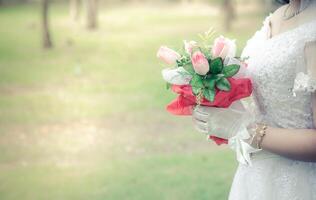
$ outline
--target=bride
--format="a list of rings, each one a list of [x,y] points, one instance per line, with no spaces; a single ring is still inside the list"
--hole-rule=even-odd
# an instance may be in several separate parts
[[[229,196],[229,200],[316,200],[316,0],[292,0],[284,1],[284,5],[266,18],[261,29],[249,40],[242,54],[247,60],[249,72],[253,82],[253,99],[257,108],[257,112],[244,109],[234,105],[227,109],[197,106],[193,114],[193,121],[196,128],[201,132],[229,140],[229,147],[237,151],[237,159],[240,163],[234,178]]]

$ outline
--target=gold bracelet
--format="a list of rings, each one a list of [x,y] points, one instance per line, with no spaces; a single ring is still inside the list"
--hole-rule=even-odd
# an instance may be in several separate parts
[[[261,149],[262,142],[264,137],[265,137],[267,128],[268,128],[266,124],[264,123],[260,124],[258,124],[256,131],[256,135],[255,133],[256,137],[257,147],[259,149]]]

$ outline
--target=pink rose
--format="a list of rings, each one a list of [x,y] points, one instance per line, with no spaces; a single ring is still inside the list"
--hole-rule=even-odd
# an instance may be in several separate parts
[[[173,50],[165,46],[161,46],[157,53],[157,57],[163,61],[167,64],[171,65],[175,65],[177,60],[179,60],[181,58],[180,54],[179,54]]]
[[[189,42],[185,40],[184,42],[184,46],[186,53],[188,53],[190,56],[192,54],[193,48],[197,46],[197,42],[193,41],[189,41]]]
[[[212,54],[214,58],[219,57],[220,57],[224,60],[227,57],[235,57],[236,53],[236,47],[235,40],[231,40],[222,36],[216,38],[213,45],[212,50]]]
[[[204,55],[201,51],[195,51],[192,55],[191,59],[192,61],[193,67],[196,73],[200,75],[206,75],[209,70],[209,65],[208,61]]]

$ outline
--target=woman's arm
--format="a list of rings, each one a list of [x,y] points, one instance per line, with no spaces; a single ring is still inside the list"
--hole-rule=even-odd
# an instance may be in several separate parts
[[[249,159],[249,153],[254,152],[254,150],[258,145],[257,137],[261,134],[256,134],[260,129],[256,131],[253,130],[256,117],[250,116],[248,112],[244,112],[243,106],[239,106],[238,101],[236,104],[232,104],[228,109],[203,106],[197,106],[193,112],[193,121],[195,126],[198,131],[214,136],[225,139],[230,140],[230,147],[236,151],[242,161],[247,163]],[[314,117],[314,127],[311,129],[292,129],[268,127],[266,134],[260,142],[260,147],[265,150],[278,154],[282,156],[297,160],[305,161],[316,162],[316,90],[312,95],[312,110]],[[306,57],[306,62],[308,69],[308,75],[316,80],[316,61],[315,57],[316,53],[316,42],[311,42],[306,45],[305,53]],[[239,139],[246,137],[243,133],[247,133],[243,130],[238,133],[242,134],[237,137],[238,129],[248,125],[249,129],[248,133],[256,138],[251,137],[247,139],[242,139],[246,143],[250,144],[254,149],[242,143]]]
[[[261,147],[266,150],[289,158],[297,160],[306,161],[316,162],[316,129],[284,129],[280,128],[268,127],[266,134],[262,141]],[[316,51],[316,42],[311,42],[306,45],[305,52],[306,62],[311,76],[316,77],[316,57],[315,59]],[[316,91],[312,95],[312,107],[314,119],[314,127],[316,127]]]
[[[280,128],[268,127],[266,134],[261,144],[262,149],[284,156],[293,159],[303,161],[316,162],[316,129],[284,129]]]

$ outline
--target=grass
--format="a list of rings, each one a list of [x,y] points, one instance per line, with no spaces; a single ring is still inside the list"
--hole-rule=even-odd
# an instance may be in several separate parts
[[[185,154],[160,155],[101,163],[97,166],[93,165],[83,165],[73,167],[65,166],[57,168],[47,165],[24,167],[2,169],[1,180],[6,180],[1,187],[1,199],[8,199],[45,199],[136,199],[211,199],[223,199],[227,197],[228,191],[227,182],[231,177],[234,166],[231,164],[232,156],[227,157],[226,153],[214,153],[210,154]],[[218,172],[220,166],[222,173]]]
[[[0,23],[2,28],[0,32],[0,200],[71,199],[203,199],[226,199],[236,165],[234,154],[224,147],[217,147],[194,130],[189,117],[174,117],[165,112],[164,107],[175,96],[166,90],[160,75],[162,67],[155,57],[156,51],[162,43],[178,49],[182,43],[182,38],[197,39],[196,34],[205,31],[211,26],[223,33],[216,8],[201,5],[187,6],[146,5],[102,8],[100,12],[100,28],[93,32],[86,31],[81,22],[75,23],[68,20],[68,8],[62,4],[54,4],[51,9],[51,24],[54,46],[53,50],[43,51],[40,44],[39,6],[35,4],[20,6],[0,7]],[[225,33],[231,37],[236,38],[240,52],[246,41],[260,25],[262,18],[254,12],[241,12],[232,32]]]

